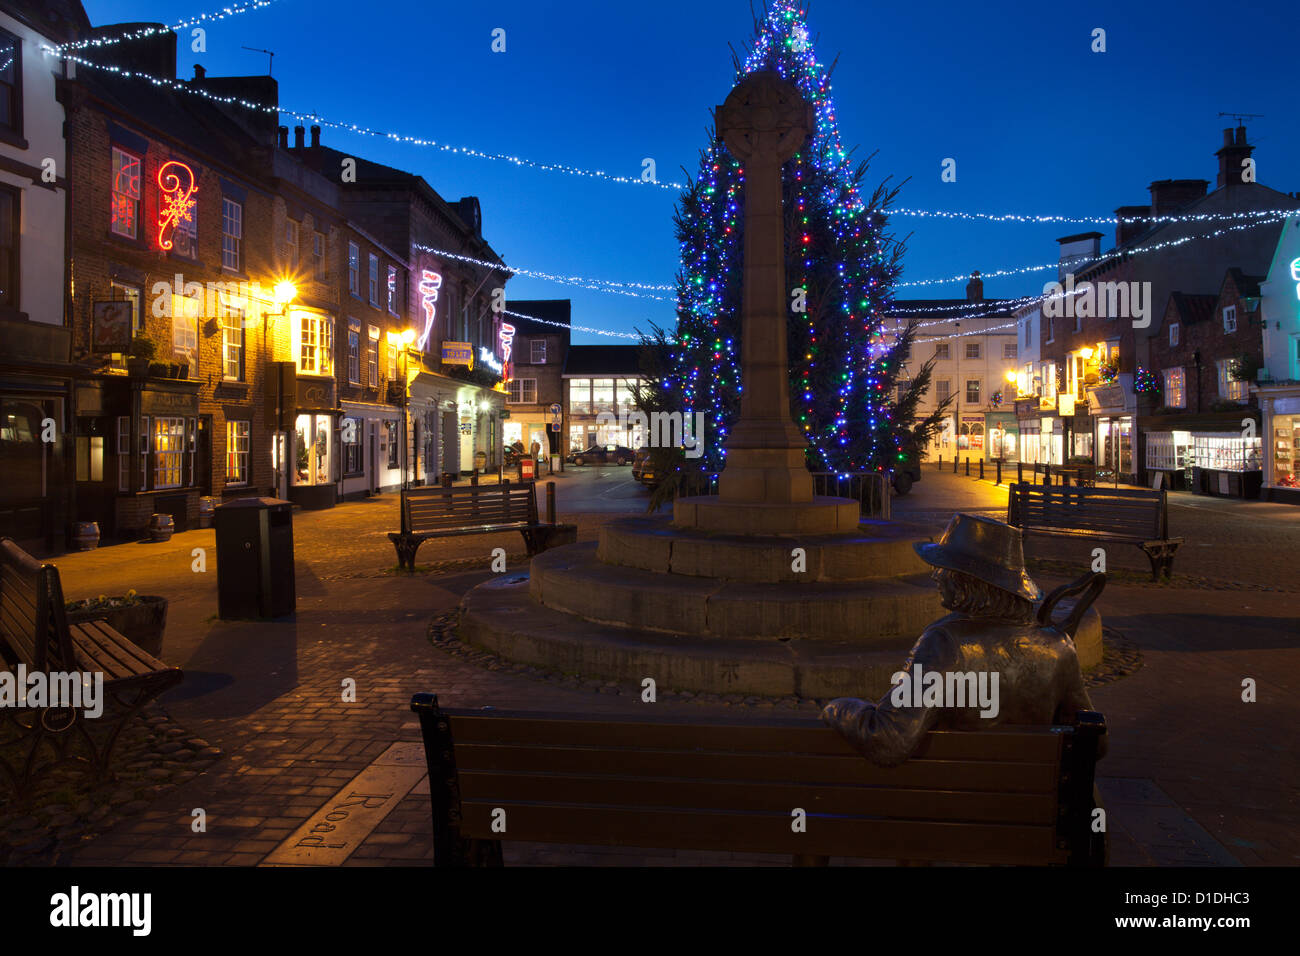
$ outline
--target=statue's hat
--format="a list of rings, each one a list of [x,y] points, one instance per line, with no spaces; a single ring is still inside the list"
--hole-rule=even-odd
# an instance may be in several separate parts
[[[962,573],[1030,601],[1039,601],[1042,592],[1029,576],[1024,564],[1022,534],[1020,530],[1000,521],[968,514],[954,514],[939,541],[913,544],[921,558],[933,566]]]

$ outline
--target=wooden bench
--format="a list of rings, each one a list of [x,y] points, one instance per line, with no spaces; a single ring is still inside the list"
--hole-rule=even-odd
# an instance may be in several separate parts
[[[417,551],[424,541],[433,538],[497,533],[514,530],[522,532],[529,556],[559,544],[576,542],[576,526],[555,524],[552,513],[548,522],[539,521],[535,482],[513,483],[507,480],[497,485],[479,485],[452,487],[425,487],[401,491],[401,531],[388,534],[395,546],[400,566],[413,571]]]
[[[17,800],[22,801],[53,766],[67,764],[82,766],[96,783],[107,776],[114,746],[125,724],[150,701],[182,679],[182,672],[143,651],[102,620],[68,625],[58,568],[36,561],[9,538],[0,538],[0,634],[9,663],[37,671],[103,675],[103,713],[94,719],[75,709],[0,707],[0,772]]]
[[[1086,488],[1015,483],[1010,486],[1007,523],[1019,528],[1027,535],[1041,535],[1100,541],[1114,541],[1134,544],[1143,550],[1150,560],[1153,580],[1159,580],[1160,575],[1170,576],[1175,553],[1185,539],[1168,535],[1167,492],[1141,489]]]
[[[789,854],[798,865],[824,865],[830,857],[1004,864],[1097,866],[1105,862],[1105,835],[1092,833],[1095,759],[1105,724],[1100,713],[1080,712],[1077,726],[965,732],[931,732],[915,757],[896,768],[877,768],[817,719],[773,716],[724,724],[703,721],[439,708],[436,695],[416,694],[410,708],[419,715],[428,765],[436,866],[502,865],[501,841]],[[806,812],[806,832],[794,831],[795,810]]]

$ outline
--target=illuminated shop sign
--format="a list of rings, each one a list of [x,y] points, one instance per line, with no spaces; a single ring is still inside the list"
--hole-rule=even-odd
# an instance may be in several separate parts
[[[436,304],[440,287],[442,282],[442,277],[433,271],[425,269],[422,273],[422,278],[418,288],[421,295],[422,305],[425,315],[425,328],[417,340],[418,346],[421,351],[425,350],[432,333],[436,317]]]

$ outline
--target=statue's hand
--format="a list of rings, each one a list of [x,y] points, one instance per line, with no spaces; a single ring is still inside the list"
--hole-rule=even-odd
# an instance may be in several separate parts
[[[826,705],[821,713],[821,718],[824,723],[850,739],[855,739],[855,733],[865,712],[874,708],[873,704],[859,699],[851,698],[836,698]]]

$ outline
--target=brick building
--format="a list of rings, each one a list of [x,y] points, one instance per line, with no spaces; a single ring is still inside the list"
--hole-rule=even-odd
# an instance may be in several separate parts
[[[404,440],[408,480],[417,483],[434,482],[442,472],[468,472],[479,464],[492,469],[501,459],[505,367],[512,345],[503,328],[504,288],[510,273],[482,234],[481,209],[474,196],[447,203],[422,177],[323,146],[314,131],[311,142],[293,151],[300,162],[340,182],[343,214],[410,267],[405,310],[415,334],[411,347],[400,355],[406,369]]]
[[[1118,207],[1117,216],[1141,219],[1117,224],[1115,247],[1102,257],[1099,232],[1061,238],[1059,279],[1066,293],[1057,299],[1061,313],[1045,304],[1025,317],[1021,332],[1035,340],[1033,367],[1021,369],[1017,412],[1023,433],[1034,421],[1055,440],[1044,447],[1052,464],[1071,458],[1089,460],[1131,482],[1147,484],[1150,477],[1142,438],[1147,429],[1162,434],[1169,429],[1166,421],[1141,421],[1156,409],[1154,396],[1134,388],[1139,369],[1151,371],[1153,346],[1173,294],[1217,297],[1226,270],[1236,268],[1245,276],[1264,276],[1273,256],[1284,220],[1275,218],[1260,222],[1227,217],[1268,210],[1300,209],[1300,198],[1254,182],[1251,145],[1242,126],[1224,131],[1223,142],[1216,154],[1219,166],[1215,190],[1203,179],[1160,180],[1150,184],[1150,205]],[[1221,217],[1204,220],[1154,221],[1153,217],[1191,215]],[[1091,288],[1090,297],[1070,293]]]
[[[74,354],[87,371],[77,388],[75,434],[89,441],[95,458],[77,478],[77,515],[106,524],[105,534],[139,533],[154,513],[171,513],[179,530],[196,523],[201,497],[225,498],[271,492],[276,485],[271,424],[265,400],[272,359],[289,355],[289,321],[273,290],[282,281],[271,242],[275,203],[268,174],[276,132],[274,117],[101,72],[84,70],[75,82],[63,82],[73,212],[70,320]],[[114,58],[124,66],[157,76],[175,78],[176,35],[165,31],[118,46]],[[199,68],[189,85],[262,102],[276,102],[276,83],[269,76],[208,80]],[[114,34],[140,25],[100,27],[90,35]]]
[[[512,377],[507,384],[506,409],[509,415],[504,425],[503,438],[507,446],[519,440],[528,451],[535,441],[544,454],[561,454],[564,432],[551,429],[551,406],[565,403],[563,374],[570,346],[571,300],[558,300],[512,300],[508,302],[506,319],[515,329],[512,362]]]

